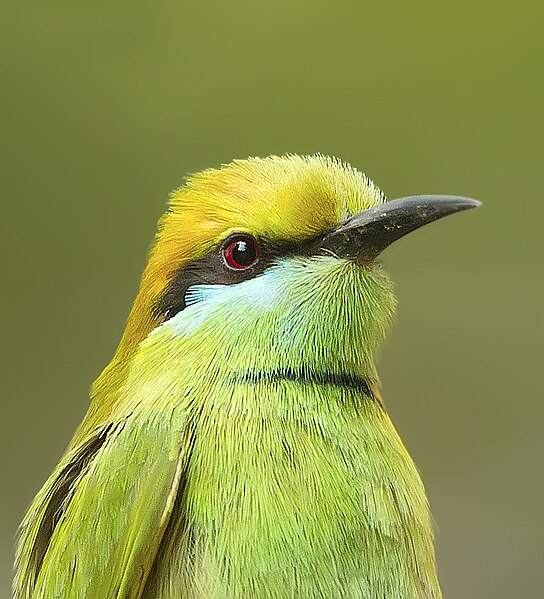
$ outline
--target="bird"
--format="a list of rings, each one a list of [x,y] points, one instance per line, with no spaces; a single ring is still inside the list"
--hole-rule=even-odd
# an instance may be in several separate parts
[[[60,461],[29,508],[18,532],[13,596],[17,599],[434,599],[442,597],[437,574],[432,520],[422,479],[384,407],[375,356],[393,320],[396,304],[393,285],[379,257],[391,243],[431,222],[481,204],[470,198],[443,195],[411,196],[390,201],[366,175],[336,157],[288,155],[241,159],[191,175],[170,197],[123,334],[112,360],[92,386],[90,406]]]

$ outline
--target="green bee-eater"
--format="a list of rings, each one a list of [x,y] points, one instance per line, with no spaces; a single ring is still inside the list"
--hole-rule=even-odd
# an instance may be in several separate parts
[[[15,595],[17,599],[433,599],[441,597],[435,566],[432,527],[422,481],[382,405],[374,357],[396,307],[391,282],[376,258],[390,243],[425,224],[452,213],[479,205],[475,200],[449,196],[417,196],[385,203],[384,195],[364,174],[333,158],[288,156],[236,161],[220,169],[198,173],[172,195],[116,355],[92,387],[90,408],[63,458],[34,501],[22,523],[16,561]]]

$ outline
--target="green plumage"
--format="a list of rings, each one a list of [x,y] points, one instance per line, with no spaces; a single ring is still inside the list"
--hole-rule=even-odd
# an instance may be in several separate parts
[[[230,285],[193,285],[187,290],[186,308],[153,329],[137,346],[114,398],[99,424],[84,428],[36,498],[23,523],[18,551],[15,595],[17,599],[437,599],[441,597],[435,569],[432,527],[422,482],[381,403],[373,356],[390,324],[395,304],[391,283],[379,265],[330,255],[299,256],[294,252],[278,258],[258,276]]]

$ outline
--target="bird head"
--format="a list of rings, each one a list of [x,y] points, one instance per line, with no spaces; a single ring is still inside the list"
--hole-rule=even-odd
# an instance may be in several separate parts
[[[172,193],[169,209],[159,223],[159,231],[116,357],[96,384],[94,396],[108,386],[106,379],[115,374],[118,384],[143,341],[157,334],[186,339],[186,349],[202,352],[203,345],[211,349],[208,358],[224,365],[229,371],[247,376],[260,372],[329,373],[374,378],[373,354],[385,334],[394,312],[395,302],[391,281],[376,258],[393,241],[423,225],[451,213],[478,205],[474,200],[448,196],[419,196],[386,203],[384,195],[365,175],[341,161],[323,156],[286,156],[238,160],[217,169],[203,171],[189,178],[184,186]]]

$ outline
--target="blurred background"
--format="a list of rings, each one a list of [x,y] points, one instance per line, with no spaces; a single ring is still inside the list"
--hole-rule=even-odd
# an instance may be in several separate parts
[[[276,0],[270,3],[233,1],[222,3],[140,2],[12,3],[4,8],[0,52],[2,71],[1,117],[2,327],[2,481],[0,520],[0,596],[9,596],[14,533],[25,509],[58,460],[87,407],[89,386],[113,354],[133,299],[155,229],[170,190],[181,184],[185,174],[250,155],[320,152],[340,157],[369,174],[390,198],[419,193],[455,193],[480,198],[485,207],[429,226],[386,252],[384,259],[398,286],[399,318],[380,357],[385,399],[397,427],[423,473],[436,521],[439,570],[445,597],[471,599],[541,596],[544,485],[543,468],[542,338],[544,330],[542,264],[542,155],[544,90],[540,3],[484,1],[371,3]]]

